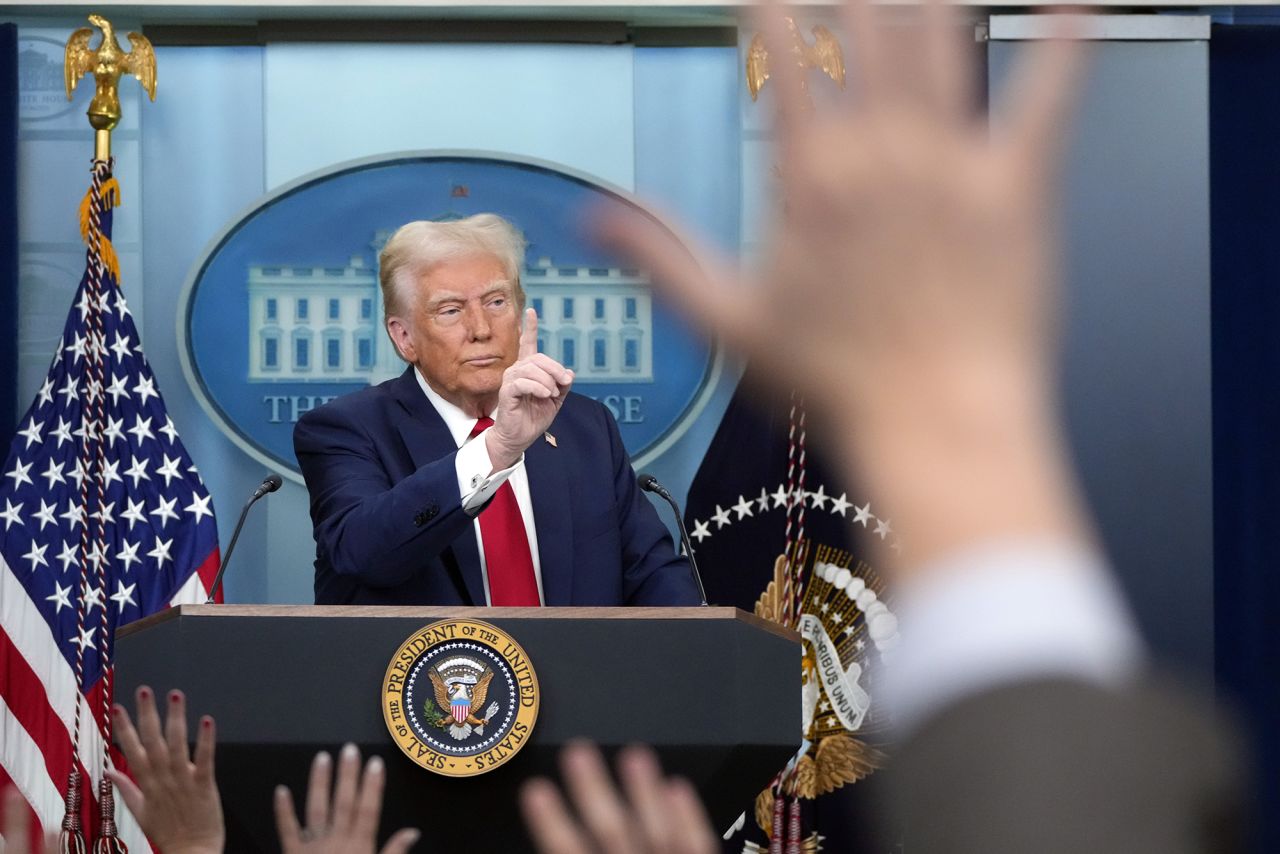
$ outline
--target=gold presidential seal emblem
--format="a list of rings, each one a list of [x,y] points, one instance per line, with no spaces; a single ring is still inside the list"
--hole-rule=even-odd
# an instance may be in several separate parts
[[[487,622],[472,620],[443,620],[421,628],[398,648],[386,671],[382,689],[383,716],[393,740],[412,761],[434,773],[462,778],[485,773],[510,760],[527,743],[537,717],[540,696],[536,674],[523,648],[503,630]]]

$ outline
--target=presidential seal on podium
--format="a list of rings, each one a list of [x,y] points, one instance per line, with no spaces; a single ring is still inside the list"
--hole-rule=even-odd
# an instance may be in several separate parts
[[[539,705],[539,689],[536,674],[523,648],[499,627],[477,620],[444,620],[423,627],[398,648],[386,671],[381,695],[384,719],[394,741],[409,758],[422,767],[444,776],[465,777],[485,773],[507,762],[527,743],[536,721]]]

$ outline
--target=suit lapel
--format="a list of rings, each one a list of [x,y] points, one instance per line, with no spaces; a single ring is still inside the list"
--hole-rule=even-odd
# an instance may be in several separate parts
[[[570,605],[574,564],[572,551],[573,533],[572,509],[569,500],[569,484],[565,464],[565,449],[555,447],[540,437],[524,453],[537,534],[545,606]]]
[[[453,438],[446,425],[419,386],[411,365],[394,384],[394,395],[408,416],[399,420],[397,428],[416,470],[456,450]],[[450,546],[472,605],[485,606],[484,586],[480,566],[479,553],[473,529],[468,529],[468,533],[456,539]]]

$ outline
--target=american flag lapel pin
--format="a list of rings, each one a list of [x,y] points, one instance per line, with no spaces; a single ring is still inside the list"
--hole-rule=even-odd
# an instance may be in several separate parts
[[[545,441],[553,447],[557,447],[557,441],[553,434],[549,432],[544,432],[544,437]]]

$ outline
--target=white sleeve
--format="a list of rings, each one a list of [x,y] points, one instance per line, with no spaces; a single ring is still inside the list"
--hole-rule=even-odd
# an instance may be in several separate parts
[[[884,666],[882,687],[890,716],[898,730],[909,730],[931,714],[963,698],[1003,684],[1037,678],[1068,677],[1103,684],[1122,684],[1140,668],[1145,653],[1138,632],[1119,588],[1102,557],[1078,545],[1043,542],[992,543],[949,556],[919,572],[898,590],[895,600],[901,643]]]
[[[523,465],[523,454],[512,467],[491,473],[493,467],[484,438],[486,430],[465,443],[459,450],[455,458],[455,464],[462,504],[465,511],[474,516],[519,466]]]

